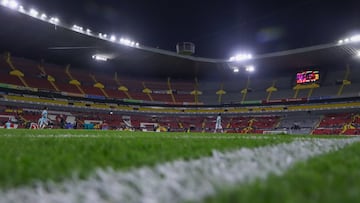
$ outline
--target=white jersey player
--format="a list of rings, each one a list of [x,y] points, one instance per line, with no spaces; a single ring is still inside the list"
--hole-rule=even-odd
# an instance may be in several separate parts
[[[216,133],[219,129],[221,132],[222,134],[223,132],[222,123],[221,125],[222,121],[221,123],[221,114],[219,113],[216,119],[216,121],[214,133]]]
[[[38,122],[39,128],[41,129],[45,128],[46,125],[47,127],[48,121],[48,116],[47,107],[44,107],[43,111],[42,112],[41,117]]]

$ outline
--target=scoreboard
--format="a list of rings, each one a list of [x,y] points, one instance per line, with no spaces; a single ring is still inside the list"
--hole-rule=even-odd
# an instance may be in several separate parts
[[[319,71],[304,71],[302,72],[298,72],[296,76],[297,85],[298,84],[302,84],[313,83],[319,81],[320,76],[319,75]]]

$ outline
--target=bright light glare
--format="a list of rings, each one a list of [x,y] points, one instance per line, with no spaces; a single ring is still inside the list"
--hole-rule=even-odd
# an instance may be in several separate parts
[[[360,40],[360,35],[355,35],[351,37],[350,40],[352,42],[359,42]]]
[[[250,54],[240,54],[236,55],[232,57],[231,56],[229,60],[232,61],[243,61],[247,60],[252,59],[252,55]]]
[[[343,44],[344,42],[344,40],[340,40],[339,39],[338,44]]]
[[[233,71],[234,73],[238,73],[239,71],[239,69],[238,68],[234,68]]]
[[[40,14],[39,13],[38,11],[34,9],[30,9],[29,14],[34,17],[36,17]]]
[[[138,47],[141,45],[137,42],[133,41],[129,39],[123,38],[121,38],[119,42],[121,42],[119,43],[127,46],[134,47],[136,47],[134,46]]]
[[[99,33],[98,37],[99,35],[99,38],[104,39],[108,38],[107,37],[107,34]]]
[[[116,41],[116,37],[117,36],[113,35],[110,37],[110,41],[115,42]]]
[[[19,12],[40,20],[49,22],[50,23],[56,25],[61,25],[60,22],[59,18],[55,17],[48,16],[44,13],[37,10],[33,8],[24,8],[22,4],[21,6],[17,0],[0,0],[0,4],[5,7],[15,10]],[[140,45],[138,42],[130,40],[131,39],[122,38],[120,39],[114,35],[108,36],[107,34],[99,33],[98,34],[99,39],[108,40],[115,43],[120,43],[120,44],[132,47],[140,47]],[[73,31],[89,35],[93,35],[91,30],[89,29],[84,29],[83,27],[76,25],[71,26],[73,27],[68,27],[63,25],[64,27],[72,29]],[[246,57],[251,58],[251,54]],[[96,57],[94,58],[98,58],[100,57]]]
[[[246,69],[247,72],[254,72],[255,71],[255,67],[251,65],[252,66],[247,66]]]
[[[8,6],[9,8],[14,9],[14,10],[18,8],[19,5],[18,2],[14,1],[9,1]]]
[[[25,13],[25,10],[23,6],[21,4],[18,8],[18,11],[22,13]]]
[[[83,32],[83,27],[77,25],[73,25],[72,29],[75,31],[79,32]]]
[[[9,0],[2,0],[1,4],[4,6],[7,6],[5,7],[9,6],[9,2],[10,4]]]
[[[358,51],[357,56],[358,57],[360,57],[360,51]]]
[[[102,55],[93,55],[92,58],[97,61],[107,61],[108,59],[106,56]]]
[[[47,16],[45,13],[43,13],[40,18],[43,20],[46,20]]]
[[[49,22],[53,24],[57,24],[61,21],[59,19],[55,17],[51,17],[49,21]]]

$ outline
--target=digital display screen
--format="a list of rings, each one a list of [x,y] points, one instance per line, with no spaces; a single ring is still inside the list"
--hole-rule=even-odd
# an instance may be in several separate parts
[[[305,72],[301,72],[297,73],[297,77],[296,78],[297,84],[300,84],[313,83],[318,81],[320,77],[319,76],[319,71],[303,71]]]

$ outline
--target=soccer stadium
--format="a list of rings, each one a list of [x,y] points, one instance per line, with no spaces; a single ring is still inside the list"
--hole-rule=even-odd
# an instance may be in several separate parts
[[[360,3],[344,2],[348,11],[340,12],[342,8],[330,2],[328,8],[317,1],[309,2],[280,4],[273,11],[239,25],[250,30],[244,41],[259,40],[252,46],[244,46],[236,52],[214,47],[221,31],[208,34],[202,39],[195,37],[163,36],[153,39],[136,39],[114,31],[101,31],[125,21],[136,23],[125,17],[118,22],[106,24],[106,20],[83,20],[89,13],[103,19],[117,18],[116,2],[101,10],[103,2],[73,3],[84,10],[66,17],[72,7],[58,2],[51,6],[37,5],[26,1],[0,0],[0,202],[127,202],[131,203],[182,202],[360,202],[360,192],[360,45],[359,14],[354,11]],[[308,9],[312,6],[321,13],[352,13],[348,27],[323,30],[324,39],[302,41],[306,34],[298,33],[292,44],[287,44],[285,28],[265,28],[252,34],[253,26],[270,21],[285,22],[287,16],[296,15],[297,9]],[[165,29],[169,33],[188,33],[192,29],[207,32],[206,21],[200,29],[198,24],[186,26],[189,19],[199,22],[190,13],[199,7],[206,13],[207,6],[195,3],[189,12],[176,13],[179,23]],[[319,24],[318,15],[304,18],[301,23],[306,24],[310,19]],[[226,8],[221,4],[208,8],[213,12]],[[216,22],[216,17],[209,17],[220,30],[223,21]],[[162,23],[159,28],[152,27],[148,34],[161,32]],[[154,9],[145,3],[141,9],[149,10]],[[163,5],[162,9],[171,14],[171,8]],[[336,38],[326,32],[342,33]],[[244,8],[249,9],[260,6],[255,3]],[[124,5],[130,13],[141,14]],[[334,27],[342,20],[332,20]],[[227,32],[235,32],[232,26]],[[185,1],[182,5],[193,4]]]

